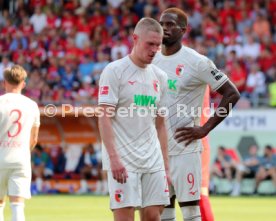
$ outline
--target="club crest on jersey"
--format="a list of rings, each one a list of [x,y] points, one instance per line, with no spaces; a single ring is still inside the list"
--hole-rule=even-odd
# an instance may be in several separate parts
[[[158,80],[154,80],[153,82],[153,86],[155,91],[158,92],[160,91],[160,87],[159,82]]]
[[[179,64],[176,68],[176,74],[179,78],[180,77],[184,74],[184,65],[183,64]]]
[[[121,202],[123,201],[123,191],[120,189],[119,189],[115,191],[115,195],[114,195],[116,202],[120,203]]]

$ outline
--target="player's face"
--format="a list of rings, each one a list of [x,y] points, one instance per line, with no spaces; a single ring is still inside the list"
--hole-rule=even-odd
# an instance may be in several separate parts
[[[166,14],[162,14],[159,21],[163,29],[164,33],[163,39],[163,43],[165,46],[169,46],[179,42],[181,42],[183,36],[185,32],[185,28],[181,27],[178,22],[178,18],[177,14],[169,13],[164,13]]]
[[[159,50],[162,43],[162,34],[156,32],[150,31],[149,31],[140,36],[136,36],[136,55],[140,62],[144,64],[150,64],[152,61],[157,51]]]

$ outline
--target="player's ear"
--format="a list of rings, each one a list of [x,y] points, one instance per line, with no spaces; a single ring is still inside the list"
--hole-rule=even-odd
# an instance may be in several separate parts
[[[24,80],[22,83],[22,89],[24,89],[26,85],[26,82]]]
[[[187,27],[181,27],[181,30],[183,34],[186,33],[187,29]]]
[[[133,34],[133,41],[136,42],[137,42],[139,36],[137,34]]]

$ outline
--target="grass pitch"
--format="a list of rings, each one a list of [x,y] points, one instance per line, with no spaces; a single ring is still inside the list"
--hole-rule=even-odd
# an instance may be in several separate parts
[[[26,221],[112,221],[112,214],[109,208],[109,201],[108,197],[92,196],[54,195],[52,196],[35,196],[30,200],[26,200]],[[238,198],[222,197],[211,197],[211,202],[216,221],[276,221],[276,196],[272,197],[242,197]],[[5,221],[11,220],[11,216],[10,209],[7,202],[5,210]],[[181,221],[180,211],[177,209],[178,221]],[[135,221],[139,221],[138,213]]]

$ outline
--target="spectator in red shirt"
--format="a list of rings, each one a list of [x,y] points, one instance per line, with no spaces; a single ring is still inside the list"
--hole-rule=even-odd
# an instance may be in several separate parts
[[[262,71],[267,72],[275,63],[275,61],[276,57],[272,54],[270,49],[268,48],[264,48],[260,55],[259,59],[258,60],[259,63]]]
[[[75,16],[69,11],[65,10],[64,12],[63,10],[63,14],[61,22],[61,26],[62,30],[65,34],[69,34],[72,30],[75,24],[76,20]]]
[[[246,72],[239,63],[240,62],[234,61],[232,66],[229,71],[229,77],[230,79],[235,85],[241,94],[243,92],[245,88],[246,80],[247,75]]]
[[[221,20],[221,26],[224,27],[226,25],[227,21],[227,20],[229,17],[233,17],[234,19],[235,15],[235,8],[234,10],[233,5],[231,1],[227,0],[224,2],[224,6],[223,9],[219,11],[219,17]]]
[[[59,19],[57,15],[56,16],[50,8],[48,8],[46,12],[47,18],[47,28],[50,29],[59,28],[61,24],[61,20]]]
[[[208,15],[207,14],[203,20],[201,29],[203,33],[203,37],[207,39],[209,38],[213,38],[219,40],[219,30],[218,25],[215,21],[215,20],[212,16]]]
[[[42,7],[46,5],[46,0],[31,0],[30,3],[30,5],[34,8],[39,6]]]

